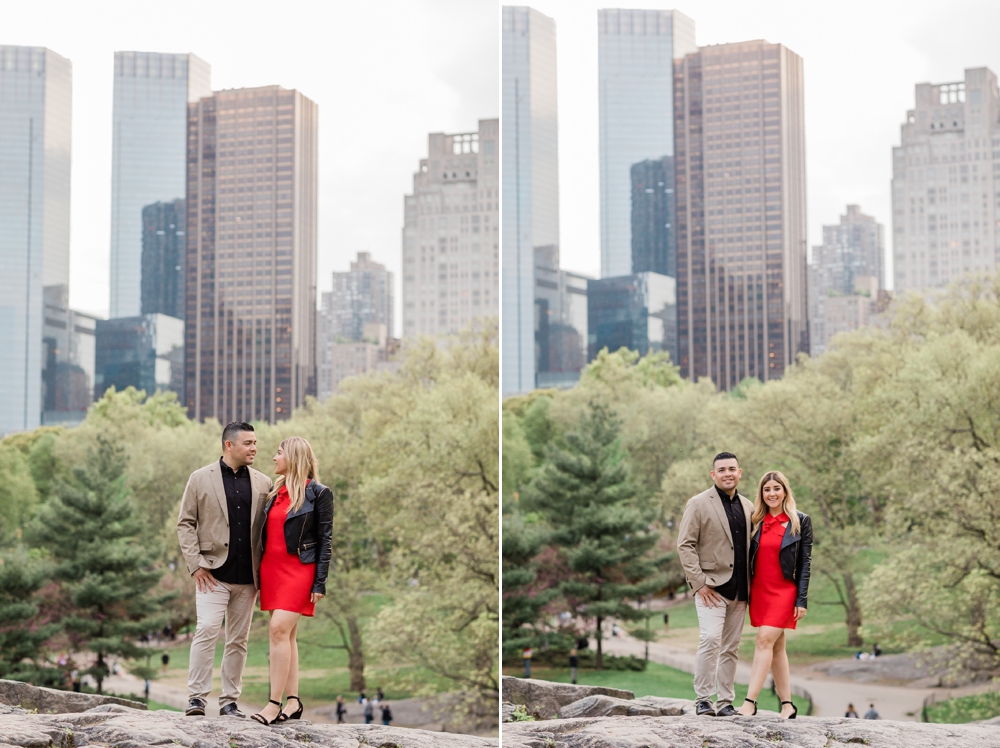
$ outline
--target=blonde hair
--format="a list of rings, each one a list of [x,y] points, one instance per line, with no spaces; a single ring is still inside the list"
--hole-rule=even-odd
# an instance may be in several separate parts
[[[782,510],[789,518],[792,535],[796,536],[800,534],[800,521],[796,507],[795,500],[786,477],[780,471],[771,471],[764,474],[759,483],[751,520],[754,532],[763,521],[768,512],[769,508],[763,499],[763,489],[766,483],[773,480],[777,482],[783,487],[784,495]]]
[[[309,479],[318,480],[318,461],[308,441],[301,437],[294,436],[287,438],[280,443],[279,449],[283,450],[286,461],[286,471],[284,475],[279,475],[270,494],[269,499],[277,495],[281,487],[287,485],[290,501],[289,513],[296,511],[303,505],[305,498],[305,488]]]

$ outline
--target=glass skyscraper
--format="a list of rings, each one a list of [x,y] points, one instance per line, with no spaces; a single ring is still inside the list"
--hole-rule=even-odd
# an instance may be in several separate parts
[[[599,83],[601,244],[601,277],[624,276],[647,268],[633,267],[631,171],[634,165],[649,160],[657,160],[674,155],[673,60],[696,50],[694,21],[675,10],[644,10],[604,9],[598,11],[598,49]]]
[[[131,386],[150,395],[157,391],[174,391],[182,402],[184,395],[184,321],[162,314],[148,314],[134,317],[97,320],[96,328],[95,381],[95,399],[99,399],[112,385],[119,391]]]
[[[559,224],[556,58],[556,32],[554,20],[530,8],[505,6],[502,10],[502,200],[504,205],[502,239],[502,387],[504,393],[527,392],[535,387],[535,247],[555,247],[558,268]]]
[[[211,94],[210,66],[194,54],[167,54],[147,52],[115,52],[112,175],[112,202],[110,248],[110,314],[111,318],[136,316],[141,312],[143,208],[157,202],[169,202],[185,196],[188,104]]]
[[[69,260],[72,68],[70,61],[43,47],[0,46],[0,269],[0,434],[38,427],[42,410],[43,324],[43,287],[68,286]]]
[[[141,303],[141,314],[164,314],[180,319],[184,318],[185,291],[186,240],[185,199],[179,199],[169,202],[158,202],[144,207],[142,211]]]
[[[632,266],[634,272],[654,272],[676,278],[676,220],[673,157],[667,156],[659,159],[643,161],[631,167],[631,224]]]
[[[643,355],[653,352],[668,352],[672,360],[676,360],[677,331],[676,322],[676,283],[674,278],[656,273],[644,272],[630,275],[588,281],[588,320],[589,360],[593,360],[604,347],[613,352],[623,347]]]

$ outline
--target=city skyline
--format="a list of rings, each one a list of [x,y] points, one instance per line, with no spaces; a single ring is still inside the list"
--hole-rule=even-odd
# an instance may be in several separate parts
[[[294,3],[286,13],[268,16],[266,24],[237,3],[221,2],[208,6],[182,1],[150,23],[153,10],[124,12],[109,26],[106,13],[95,12],[95,6],[68,5],[60,10],[61,24],[51,23],[51,3],[13,4],[5,11],[2,44],[44,46],[73,62],[73,176],[70,265],[70,306],[102,317],[109,312],[109,287],[114,52],[123,51],[192,53],[211,64],[214,91],[277,84],[302,91],[327,111],[341,114],[320,120],[319,278],[346,268],[358,251],[367,251],[394,272],[400,294],[402,204],[398,197],[409,191],[413,163],[423,155],[427,133],[474,131],[478,120],[499,115],[499,44],[493,3],[479,2],[455,5],[445,0],[426,0],[403,5],[387,18],[377,17],[361,7],[338,6],[335,17],[324,3]],[[393,55],[370,55],[370,49],[381,39],[393,39]],[[338,23],[331,25],[313,21],[333,16]],[[407,65],[398,65],[398,55],[409,56]],[[185,21],[191,13],[199,18],[197,25]],[[107,2],[109,13],[119,7]],[[367,64],[355,64],[362,55]]]

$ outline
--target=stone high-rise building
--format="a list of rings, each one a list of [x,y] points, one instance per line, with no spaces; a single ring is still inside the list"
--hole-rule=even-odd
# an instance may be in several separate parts
[[[121,51],[115,53],[112,146],[112,198],[110,264],[110,317],[133,317],[142,313],[143,212],[146,206],[159,202],[170,202],[184,198],[186,181],[188,104],[211,95],[210,66],[195,55]]]
[[[943,286],[967,273],[995,273],[1000,255],[1000,227],[996,227],[1000,209],[1000,191],[995,180],[1000,167],[1000,95],[995,74],[987,68],[966,69],[962,81],[940,84],[921,83],[915,86],[916,107],[907,112],[906,122],[901,126],[901,145],[893,147],[893,177],[892,181],[894,292],[898,294]]]
[[[422,159],[413,179],[413,193],[404,198],[403,259],[403,338],[411,338],[420,335],[436,336],[460,331],[475,320],[497,315],[499,288],[499,168],[498,155],[499,123],[497,119],[479,120],[479,131],[459,134],[432,133],[429,137],[428,158]]]
[[[633,165],[649,160],[655,161],[674,155],[674,115],[673,60],[696,50],[694,21],[676,10],[600,9],[598,13],[598,56],[600,136],[601,258],[601,277],[623,276],[642,271],[666,272],[659,268],[633,266],[636,245],[632,235],[634,206],[630,205]],[[665,188],[672,190],[672,183]]]
[[[675,63],[675,155],[677,194],[677,296],[679,363],[682,375],[691,379],[708,378],[727,391],[749,376],[766,381],[780,377],[798,353],[809,351],[806,299],[807,252],[805,174],[805,147],[802,58],[780,44],[754,41],[703,47]]]
[[[0,269],[0,434],[37,428],[48,396],[43,390],[43,366],[46,359],[43,326],[45,295],[67,296],[69,279],[72,62],[44,47],[0,46]]]
[[[369,252],[359,252],[349,271],[332,273],[332,290],[321,294],[321,325],[326,329],[326,335],[320,335],[321,340],[328,336],[335,343],[337,338],[342,338],[343,342],[362,340],[365,323],[385,324],[388,337],[393,337],[393,275],[382,264],[372,261]]]
[[[298,91],[272,86],[220,91],[189,106],[188,130],[185,396],[191,418],[220,420],[283,420],[316,389],[317,136],[318,106]]]
[[[502,393],[526,392],[534,388],[536,376],[535,347],[535,248],[555,247],[555,267],[558,267],[559,229],[558,132],[556,58],[556,29],[554,20],[533,9],[522,6],[503,6],[502,11],[502,79],[503,237],[502,332]]]
[[[812,261],[809,267],[809,306],[811,355],[816,356],[822,353],[833,336],[840,332],[865,326],[884,286],[884,228],[873,217],[863,214],[858,205],[848,205],[846,214],[840,217],[840,224],[823,226],[823,245],[813,247]]]

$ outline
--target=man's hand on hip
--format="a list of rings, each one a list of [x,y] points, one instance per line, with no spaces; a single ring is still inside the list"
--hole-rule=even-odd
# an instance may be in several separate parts
[[[699,596],[703,604],[712,608],[724,605],[724,599],[712,588],[707,585],[705,585],[698,590],[696,594]]]
[[[214,577],[210,571],[204,568],[198,568],[192,575],[196,582],[197,587],[197,591],[202,593],[214,591],[218,582]]]

